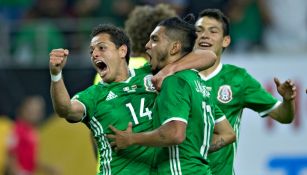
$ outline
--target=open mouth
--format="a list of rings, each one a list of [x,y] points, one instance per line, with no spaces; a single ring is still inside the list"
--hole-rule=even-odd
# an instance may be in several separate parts
[[[207,42],[200,42],[198,43],[199,47],[211,47],[213,45]]]
[[[148,56],[149,63],[151,59],[152,59],[150,54],[146,51],[146,53],[145,51],[147,58]]]
[[[107,68],[107,66],[103,61],[99,60],[95,62],[95,64],[100,71],[105,71]]]
[[[205,49],[212,47],[212,44],[208,42],[200,40],[197,45],[198,45],[198,48],[202,48]]]

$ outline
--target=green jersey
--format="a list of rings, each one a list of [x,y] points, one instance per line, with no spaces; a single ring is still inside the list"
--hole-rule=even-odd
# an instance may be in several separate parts
[[[156,100],[154,111],[154,125],[157,127],[173,120],[181,121],[187,124],[186,131],[186,139],[181,144],[162,148],[157,151],[157,164],[158,174],[165,175],[192,175],[190,174],[199,175],[204,175],[211,174],[208,164],[207,157],[210,142],[213,135],[214,123],[219,120],[225,119],[225,117],[220,110],[214,110],[210,96],[200,77],[196,71],[189,70],[185,70],[168,77],[163,82],[161,91]]]
[[[244,108],[248,108],[253,110],[257,112],[262,116],[266,116],[269,112],[278,106],[280,102],[277,100],[262,87],[258,81],[254,79],[251,75],[246,72],[246,70],[232,65],[224,65],[220,64],[217,68],[212,74],[207,77],[202,77],[209,89],[214,101],[220,108],[226,116],[234,130],[236,132],[237,140],[238,142],[239,134],[239,129],[241,118],[242,113]],[[216,152],[209,154],[210,167],[214,175],[229,175],[234,174],[233,169],[233,163],[237,145],[237,141],[235,143],[227,146]]]
[[[131,76],[125,82],[115,82],[108,84],[102,82],[96,85],[93,85],[87,89],[77,94],[72,100],[77,100],[83,104],[86,112],[84,117],[82,120],[90,129],[97,143],[98,147],[100,162],[100,175],[109,175],[113,174],[120,175],[126,175],[132,172],[136,172],[141,175],[146,175],[150,174],[151,165],[154,158],[154,148],[139,146],[131,146],[126,149],[116,152],[112,150],[108,139],[104,136],[113,132],[109,129],[109,125],[112,125],[120,130],[125,130],[127,127],[129,122],[133,122],[133,132],[142,132],[154,129],[153,128],[152,119],[152,109],[156,96],[156,92],[151,82],[150,66],[146,66],[142,68],[130,71]]]

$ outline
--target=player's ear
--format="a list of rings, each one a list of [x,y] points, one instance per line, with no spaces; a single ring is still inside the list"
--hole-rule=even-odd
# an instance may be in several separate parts
[[[225,49],[226,48],[230,45],[231,41],[231,39],[229,35],[225,36],[224,36],[222,45]]]
[[[126,55],[128,51],[128,47],[125,45],[121,45],[123,46],[120,46],[118,50],[119,50],[119,54],[121,58],[125,58]]]
[[[179,52],[181,52],[181,48],[182,48],[181,42],[177,41],[173,41],[175,42],[172,42],[170,50],[170,55],[174,55],[178,53]]]

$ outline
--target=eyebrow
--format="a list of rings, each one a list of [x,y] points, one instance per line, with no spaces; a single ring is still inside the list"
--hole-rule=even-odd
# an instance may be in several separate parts
[[[153,34],[151,35],[150,36],[151,39],[159,37],[155,34]]]
[[[99,42],[96,44],[92,45],[91,44],[89,48],[92,49],[95,45],[106,44],[108,44],[102,41]]]
[[[207,28],[210,29],[208,30],[215,29],[220,30],[219,27],[215,26],[211,26]],[[197,25],[196,28],[205,29],[202,25]]]
[[[220,28],[216,26],[213,26],[209,27],[209,29],[218,29]]]

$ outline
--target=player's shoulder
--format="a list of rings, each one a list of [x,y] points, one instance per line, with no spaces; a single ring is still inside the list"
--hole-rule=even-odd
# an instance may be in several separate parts
[[[189,83],[194,81],[194,80],[199,78],[200,80],[199,72],[195,70],[185,70],[177,72],[176,73],[170,76],[166,77],[164,81],[169,82],[173,83],[171,82],[175,81],[180,82],[185,82],[189,84]]]
[[[100,88],[104,85],[100,82],[97,83],[99,84],[96,84],[92,85],[81,91],[80,91],[73,96],[72,99],[79,99],[80,97],[89,98],[95,97],[99,94],[102,94],[100,93],[99,93],[98,88]]]
[[[130,69],[130,73],[134,73],[136,75],[151,74],[151,67],[147,62],[146,64],[138,68],[134,69]]]
[[[196,70],[192,69],[187,69],[189,70],[183,70],[175,73],[172,77],[177,78],[181,78],[185,80],[188,80],[192,78],[196,78],[199,77],[198,73],[200,73]]]
[[[109,84],[105,83],[104,83],[101,81],[96,84],[90,86],[83,91],[84,92],[90,94],[94,94],[98,92],[101,92],[101,90],[107,89],[103,87],[105,87]]]
[[[246,74],[247,72],[245,68],[230,64],[223,64],[222,71],[227,74],[231,73],[232,75],[236,75],[241,76]]]
[[[188,70],[183,70],[175,73],[174,75],[179,76],[197,76],[199,72],[200,71],[198,71],[194,69],[186,69]]]
[[[242,67],[230,64],[223,64],[223,69],[230,71],[247,72],[246,71],[246,69]]]

